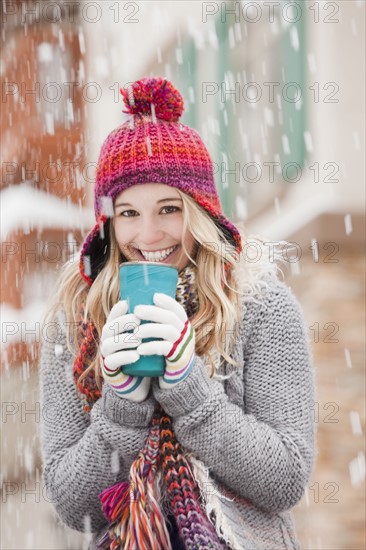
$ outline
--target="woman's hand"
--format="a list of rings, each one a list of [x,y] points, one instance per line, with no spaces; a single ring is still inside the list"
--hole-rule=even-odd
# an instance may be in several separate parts
[[[145,400],[149,392],[151,379],[144,377],[136,377],[129,375],[123,374],[121,367],[136,362],[140,356],[136,349],[141,342],[141,338],[136,334],[128,331],[135,329],[140,324],[140,320],[133,314],[127,314],[128,309],[128,305],[127,301],[118,301],[113,307],[102,330],[100,350],[102,357],[102,363],[101,368],[103,377],[120,397],[134,401],[140,402]]]
[[[183,380],[188,376],[193,364],[195,353],[195,333],[183,307],[174,299],[164,293],[154,293],[154,305],[139,305],[135,307],[134,313],[138,319],[153,322],[140,325],[136,332],[140,339],[151,338],[159,338],[163,339],[139,344],[136,351],[141,355],[164,355],[166,359],[166,367],[164,376],[159,377],[159,384],[162,389],[170,388]]]

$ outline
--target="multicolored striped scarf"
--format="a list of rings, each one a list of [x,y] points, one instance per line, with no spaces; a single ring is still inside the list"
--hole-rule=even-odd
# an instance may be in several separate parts
[[[166,520],[167,512],[175,518],[180,538],[185,548],[190,550],[225,549],[229,547],[219,535],[213,520],[205,510],[205,499],[193,472],[192,461],[175,436],[171,419],[158,404],[151,421],[145,445],[131,465],[129,479],[115,485],[105,490],[99,495],[103,512],[109,524],[108,530],[98,542],[97,547],[101,550],[118,550],[122,549],[135,550],[171,550],[171,543]],[[80,395],[84,401],[84,411],[90,411],[93,404],[101,395],[93,373],[79,381],[80,376],[95,355],[98,340],[95,328],[90,320],[85,323],[83,319],[80,324],[79,352],[74,364],[74,379]],[[176,298],[185,308],[188,316],[192,317],[198,308],[198,299],[194,284],[195,274],[194,268],[189,266],[179,273]]]

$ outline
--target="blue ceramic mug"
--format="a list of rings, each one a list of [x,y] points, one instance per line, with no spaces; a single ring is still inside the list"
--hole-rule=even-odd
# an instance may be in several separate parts
[[[136,305],[154,305],[153,299],[154,293],[158,292],[166,294],[175,299],[178,279],[178,269],[171,265],[157,262],[140,261],[142,262],[127,262],[120,265],[120,296],[121,300],[127,300],[129,307],[128,311],[132,313]],[[122,369],[125,374],[136,376],[158,377],[163,375],[165,370],[165,357],[161,355],[153,355],[151,356],[140,356],[139,360],[132,364],[124,366]],[[147,342],[155,339],[154,338],[142,340]],[[142,320],[141,324],[147,322]]]

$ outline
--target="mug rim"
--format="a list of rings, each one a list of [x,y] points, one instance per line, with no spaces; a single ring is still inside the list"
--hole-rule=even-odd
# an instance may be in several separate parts
[[[169,264],[161,262],[143,261],[132,261],[128,262],[123,262],[119,264],[119,268],[134,265],[154,265],[167,267],[172,268],[179,272],[178,268],[172,264]]]

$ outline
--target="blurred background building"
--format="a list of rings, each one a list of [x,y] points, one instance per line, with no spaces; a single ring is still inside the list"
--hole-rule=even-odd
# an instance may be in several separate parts
[[[85,151],[84,142],[85,118],[81,87],[71,85],[78,79],[83,80],[85,71],[79,38],[80,20],[78,9],[74,14],[74,23],[52,24],[58,13],[54,3],[26,3],[18,2],[2,3],[2,74],[1,129],[2,175],[1,188],[2,220],[1,232],[2,242],[2,269],[1,273],[2,301],[3,341],[6,345],[2,359],[2,365],[17,362],[37,362],[39,340],[35,323],[44,306],[46,294],[52,291],[52,276],[56,266],[67,259],[70,252],[76,248],[76,241],[80,242],[85,214],[83,210],[87,205],[79,171],[85,167]],[[29,333],[25,338],[18,326],[11,326],[12,322],[19,324],[28,322]],[[31,328],[33,320],[34,335]]]
[[[119,87],[147,75],[167,76],[183,93],[186,105],[182,121],[199,130],[215,162],[215,175],[225,213],[251,234],[261,234],[270,242],[287,240],[294,246],[284,258],[284,277],[301,301],[312,339],[319,400],[313,417],[318,426],[319,461],[305,495],[294,511],[302,548],[364,548],[364,479],[365,475],[364,432],[364,326],[365,142],[365,4],[362,0],[343,2],[203,2],[199,1],[41,2],[4,1],[1,6],[2,29],[1,102],[2,187],[1,191],[2,285],[1,289],[2,361],[2,548],[73,549],[86,547],[88,537],[60,525],[42,491],[38,433],[39,415],[38,359],[42,314],[61,264],[76,252],[83,236],[93,222],[92,198],[95,165],[101,144],[110,130],[125,120]]]

